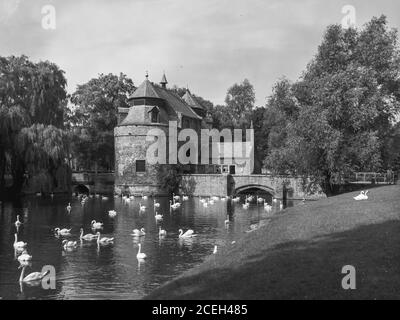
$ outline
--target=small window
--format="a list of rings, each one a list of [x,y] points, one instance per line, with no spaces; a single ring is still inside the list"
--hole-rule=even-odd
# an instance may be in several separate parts
[[[151,122],[154,123],[159,123],[159,111],[155,108],[154,108],[151,113]]]
[[[136,172],[143,172],[147,171],[145,169],[145,160],[136,160]]]

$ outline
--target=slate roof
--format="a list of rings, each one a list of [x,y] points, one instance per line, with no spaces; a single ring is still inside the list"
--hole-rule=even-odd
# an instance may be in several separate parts
[[[205,110],[205,109],[197,100],[190,92],[191,91],[187,90],[186,91],[183,97],[182,98],[191,108],[202,109],[200,110]]]
[[[180,113],[184,116],[192,118],[201,120],[202,118],[195,113],[187,103],[174,92],[165,88],[155,85],[146,79],[134,92],[129,98],[129,100],[135,99],[146,98],[155,98],[164,100],[177,114]]]

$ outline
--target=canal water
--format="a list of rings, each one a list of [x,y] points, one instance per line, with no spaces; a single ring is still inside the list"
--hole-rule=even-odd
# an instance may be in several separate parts
[[[160,205],[157,211],[164,216],[162,221],[156,222],[154,215],[152,197],[144,201],[140,196],[127,203],[121,198],[90,198],[83,206],[78,198],[57,195],[53,197],[25,197],[18,203],[3,202],[0,206],[0,299],[139,299],[185,271],[201,263],[212,253],[215,245],[219,247],[230,245],[257,224],[265,223],[273,215],[280,211],[279,204],[274,204],[271,212],[267,212],[253,200],[248,209],[243,209],[244,197],[237,203],[227,200],[218,200],[205,208],[198,197],[189,198],[176,210],[170,211],[169,198],[156,198]],[[18,241],[28,242],[27,251],[33,257],[30,266],[26,268],[26,274],[41,270],[44,265],[54,266],[56,273],[56,288],[46,290],[39,286],[19,285],[19,279],[21,271],[13,245],[16,228],[15,223],[17,214],[23,224],[18,229]],[[96,242],[79,242],[79,228],[84,228],[85,234],[93,232],[90,226],[92,219],[104,223],[100,236],[115,237],[114,243],[106,246],[98,246]],[[198,236],[184,240],[178,238],[179,230],[193,229]],[[64,238],[78,241],[77,248],[64,250],[61,242]],[[69,237],[56,237],[54,231],[55,227],[72,229]],[[139,242],[147,257],[144,261],[139,261],[136,257]],[[145,235],[139,238],[132,236],[132,229],[145,228]],[[167,231],[167,235],[160,238],[158,234],[159,226]],[[118,214],[113,218],[109,217],[108,210],[115,210]],[[144,213],[139,211],[139,204],[146,206]],[[65,208],[71,202],[72,209],[69,214]],[[226,225],[227,213],[231,222]],[[270,204],[272,198],[265,195]],[[288,202],[288,206],[293,206],[294,202]]]

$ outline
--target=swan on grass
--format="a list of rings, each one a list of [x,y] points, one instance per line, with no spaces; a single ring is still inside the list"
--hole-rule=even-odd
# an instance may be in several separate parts
[[[20,250],[26,247],[27,245],[27,243],[22,241],[18,241],[18,237],[16,233],[14,235],[15,239],[13,245],[15,249]]]
[[[179,229],[179,238],[188,238],[195,237],[196,235],[192,229],[188,229],[184,234],[182,229]]]
[[[136,254],[137,259],[145,259],[147,256],[145,253],[141,252],[141,245],[139,242],[138,247],[139,248],[138,251],[137,256]]]

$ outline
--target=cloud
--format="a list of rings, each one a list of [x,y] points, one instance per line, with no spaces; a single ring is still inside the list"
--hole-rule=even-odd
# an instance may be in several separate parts
[[[74,1],[49,0],[21,1],[6,21],[0,21],[0,55],[25,54],[35,60],[52,60],[65,70],[69,85],[68,89],[71,93],[78,84],[85,82],[99,73],[124,72],[138,84],[144,79],[144,74],[148,69],[151,81],[159,81],[165,69],[170,85],[189,86],[193,92],[216,103],[223,103],[226,91],[232,84],[248,78],[255,87],[258,104],[264,104],[266,98],[271,92],[272,86],[283,74],[295,81],[315,53],[327,24],[340,23],[342,16],[341,9],[345,1],[289,0],[274,0],[270,1],[256,0],[204,0],[200,1],[186,0],[150,0],[141,1],[119,0],[96,0]],[[357,23],[363,23],[373,16],[386,12],[392,25],[399,21],[400,5],[388,0],[370,2],[352,1],[357,10]],[[46,4],[52,4],[56,7],[57,27],[56,31],[42,30],[41,25],[41,7]]]

